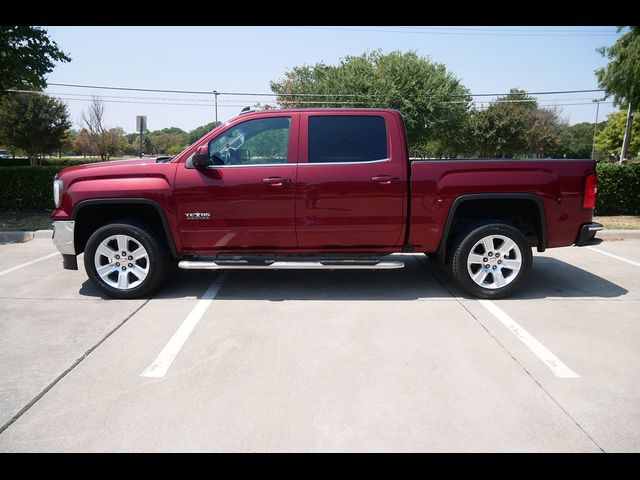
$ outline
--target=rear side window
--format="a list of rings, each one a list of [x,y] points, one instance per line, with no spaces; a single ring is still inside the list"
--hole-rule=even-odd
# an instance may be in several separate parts
[[[309,163],[348,162],[362,162],[380,160],[388,158],[387,147],[387,137],[386,126],[384,118],[379,116],[310,116],[309,121]]]

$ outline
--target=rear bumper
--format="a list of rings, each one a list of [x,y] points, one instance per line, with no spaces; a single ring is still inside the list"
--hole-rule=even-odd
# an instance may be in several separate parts
[[[604,228],[602,224],[595,222],[590,222],[592,223],[585,224],[581,226],[577,239],[575,243],[576,246],[586,246],[592,243],[598,243],[594,241],[596,233]]]

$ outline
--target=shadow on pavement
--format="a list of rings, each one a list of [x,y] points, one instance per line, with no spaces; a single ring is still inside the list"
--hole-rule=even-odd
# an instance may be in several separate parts
[[[384,301],[397,301],[423,299],[451,299],[450,289],[463,298],[474,298],[460,290],[435,262],[426,258],[420,261],[413,255],[393,257],[405,262],[405,269],[372,271],[366,270],[337,270],[333,271],[285,270],[276,271],[240,270],[227,271],[227,280],[217,296],[218,300],[258,300],[281,301],[285,300]],[[612,298],[627,294],[627,290],[601,277],[557,259],[548,257],[536,257],[532,271],[524,287],[509,299],[528,299],[582,297]],[[211,271],[182,271],[154,296],[155,299],[179,299],[191,297],[199,298],[221,272]],[[105,298],[87,279],[80,290],[81,295]],[[443,287],[441,281],[448,287]]]

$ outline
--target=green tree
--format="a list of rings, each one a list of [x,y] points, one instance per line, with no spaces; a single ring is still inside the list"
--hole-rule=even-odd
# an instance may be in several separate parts
[[[201,138],[215,128],[221,124],[221,122],[212,122],[205,125],[198,127],[195,129],[188,132],[188,137],[187,141],[189,145],[193,143]]]
[[[385,54],[378,50],[371,53],[343,58],[337,66],[318,63],[313,66],[299,66],[286,73],[284,78],[270,83],[272,91],[278,94],[277,103],[284,107],[340,107],[344,106],[394,108],[403,114],[410,151],[420,150],[422,154],[435,153],[425,151],[426,148],[434,148],[447,155],[454,155],[464,147],[462,139],[458,133],[463,127],[468,115],[468,107],[471,100],[468,89],[442,65],[411,52],[404,53],[397,51]],[[291,94],[315,94],[311,96],[296,97]],[[336,94],[351,95],[347,98]]]
[[[602,152],[608,159],[617,159],[620,153],[623,140],[626,123],[626,112],[620,111],[608,116],[604,128],[596,135],[596,149]],[[640,118],[637,117],[633,119],[631,142],[629,148],[630,153],[636,156],[640,156]]]
[[[533,120],[528,137],[527,148],[528,152],[538,158],[550,157],[552,153],[557,153],[562,144],[562,128],[567,126],[561,119],[557,110],[546,108],[537,108],[533,114]]]
[[[610,60],[607,66],[596,71],[599,84],[604,89],[607,95],[613,95],[615,104],[622,107],[630,107],[632,115],[640,104],[640,26],[631,26],[627,32],[619,38],[612,47],[601,47],[598,51]],[[637,153],[629,144],[630,151]],[[622,31],[624,27],[619,27],[618,32]]]
[[[480,157],[487,158],[497,157],[510,158],[519,154],[524,154],[533,146],[530,136],[537,118],[536,114],[538,109],[536,101],[522,90],[513,87],[508,95],[496,98],[485,110],[474,110],[470,120],[471,140],[473,147]]]
[[[43,154],[53,152],[59,149],[66,130],[71,127],[66,106],[63,102],[45,95],[25,94],[12,94],[4,97],[0,102],[0,142],[14,149],[21,149],[27,152],[31,165],[40,165]]]
[[[6,94],[6,89],[30,89],[41,90],[47,85],[44,76],[52,71],[56,62],[69,62],[71,59],[67,54],[60,50],[55,42],[49,39],[46,30],[38,27],[22,26],[0,26],[0,97]]]
[[[591,157],[593,144],[594,124],[589,122],[582,122],[577,124],[569,126],[561,126],[559,132],[560,140],[560,144],[553,154],[554,157],[562,157],[566,154],[566,158],[579,159],[590,159]],[[605,122],[599,122],[599,131],[604,127]],[[596,157],[597,159],[600,151],[596,150]]]

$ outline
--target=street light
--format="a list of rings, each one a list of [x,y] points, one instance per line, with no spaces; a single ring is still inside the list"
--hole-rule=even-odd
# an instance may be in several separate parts
[[[594,160],[595,158],[595,139],[597,131],[598,118],[599,110],[599,103],[605,100],[605,98],[596,98],[598,99],[594,99],[591,101],[597,104],[595,123],[594,126],[594,131],[592,143],[592,150],[591,159]]]

